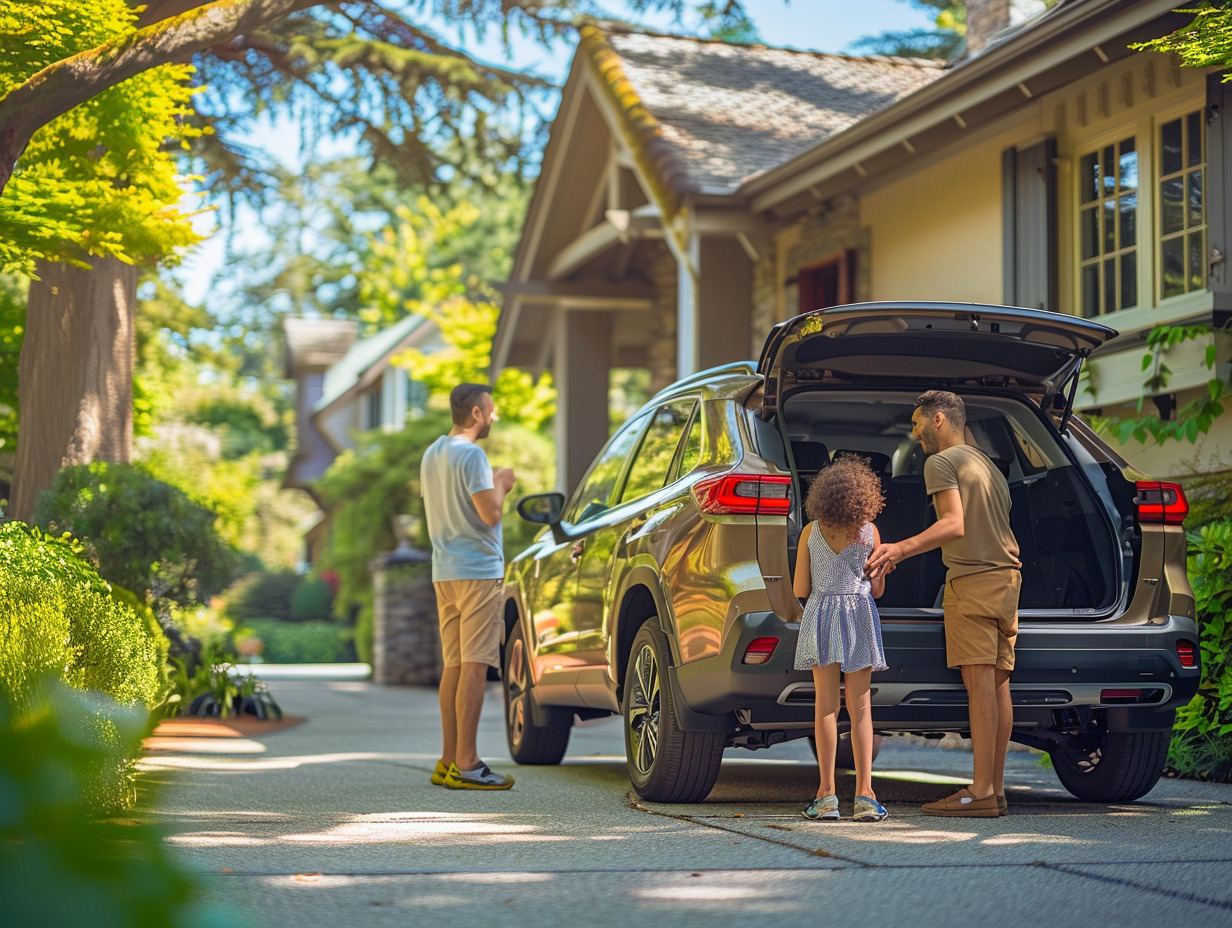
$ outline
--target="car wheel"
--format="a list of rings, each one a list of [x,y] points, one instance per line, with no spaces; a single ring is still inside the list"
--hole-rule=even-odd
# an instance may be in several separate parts
[[[841,736],[837,746],[835,764],[835,769],[851,770],[855,769],[853,746],[849,735]],[[877,758],[881,748],[884,736],[874,733],[872,744],[872,758],[874,762]],[[815,736],[808,736],[808,741],[814,757],[817,758],[817,748]]]
[[[1079,735],[1051,752],[1052,764],[1062,785],[1077,798],[1090,802],[1125,802],[1138,799],[1150,791],[1159,779],[1166,759],[1171,736],[1169,731],[1131,733],[1107,732],[1094,741]]]
[[[570,735],[570,725],[552,726],[539,726],[534,723],[534,703],[529,658],[520,623],[515,623],[510,632],[505,651],[504,685],[506,733],[509,750],[514,761],[523,765],[558,765],[565,753]]]
[[[635,790],[642,799],[657,802],[699,802],[708,795],[718,776],[726,739],[722,733],[686,731],[676,725],[671,691],[665,676],[669,655],[666,640],[657,626],[657,619],[651,618],[641,628],[634,639],[623,691],[623,714],[628,771]]]

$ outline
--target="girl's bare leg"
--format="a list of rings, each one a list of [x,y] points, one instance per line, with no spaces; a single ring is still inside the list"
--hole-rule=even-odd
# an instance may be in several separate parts
[[[837,715],[839,704],[840,667],[837,662],[822,667],[816,666],[812,668],[815,690],[815,709],[814,730],[820,782],[817,798],[836,793],[835,774],[835,760],[837,745]]]
[[[845,701],[851,724],[850,734],[856,771],[856,795],[876,799],[873,789],[871,771],[873,734],[870,693],[871,667],[845,674]]]

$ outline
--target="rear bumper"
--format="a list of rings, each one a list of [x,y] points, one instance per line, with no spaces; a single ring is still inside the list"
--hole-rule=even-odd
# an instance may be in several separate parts
[[[1059,731],[1085,723],[1095,709],[1105,712],[1109,729],[1120,731],[1153,731],[1171,729],[1175,709],[1189,701],[1198,688],[1200,667],[1181,668],[1177,641],[1199,642],[1194,620],[1167,615],[1146,626],[1121,626],[1103,623],[1021,621],[1011,688],[1016,731]],[[793,669],[798,626],[784,623],[770,612],[742,615],[728,636],[721,655],[681,665],[670,675],[682,705],[698,716],[689,727],[724,728],[729,731],[810,729],[813,722],[813,688],[811,672]],[[946,668],[943,626],[939,617],[918,619],[882,619],[882,633],[889,670],[872,674],[873,724],[881,731],[938,732],[968,729],[967,699],[959,671]],[[742,664],[745,648],[753,638],[775,636],[781,642],[765,664]]]

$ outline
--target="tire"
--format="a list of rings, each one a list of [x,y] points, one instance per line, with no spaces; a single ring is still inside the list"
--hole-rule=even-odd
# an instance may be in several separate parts
[[[1105,803],[1133,801],[1147,794],[1154,786],[1161,775],[1171,738],[1171,731],[1133,733],[1105,732],[1099,740],[1066,744],[1051,752],[1052,764],[1062,785],[1077,798],[1084,801]]]
[[[521,765],[558,765],[566,752],[572,726],[538,726],[534,724],[534,700],[528,655],[520,623],[515,623],[506,642],[504,671],[505,723],[508,748],[514,761]]]
[[[640,798],[654,802],[690,803],[704,801],[718,777],[725,743],[725,734],[682,730],[676,725],[671,688],[665,685],[665,672],[670,660],[666,639],[657,626],[657,618],[651,617],[639,630],[634,640],[624,683],[622,704],[627,764],[632,785]]]
[[[855,770],[855,765],[852,742],[849,735],[840,738],[837,747],[835,765],[836,769]],[[884,735],[874,733],[872,744],[872,761],[876,760],[882,746]],[[808,741],[814,757],[817,758],[817,748],[815,736],[808,736]]]

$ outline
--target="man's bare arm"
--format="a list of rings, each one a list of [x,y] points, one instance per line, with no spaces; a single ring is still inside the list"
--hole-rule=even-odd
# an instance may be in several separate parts
[[[906,558],[938,548],[947,542],[964,536],[964,517],[960,493],[956,488],[941,491],[934,496],[938,517],[936,521],[922,532],[901,541],[881,544],[874,550],[865,566],[865,573],[870,576],[881,575]]]
[[[496,526],[501,520],[504,503],[515,482],[515,476],[512,468],[504,467],[493,472],[494,488],[480,491],[471,496],[472,501],[482,521],[490,527]]]

